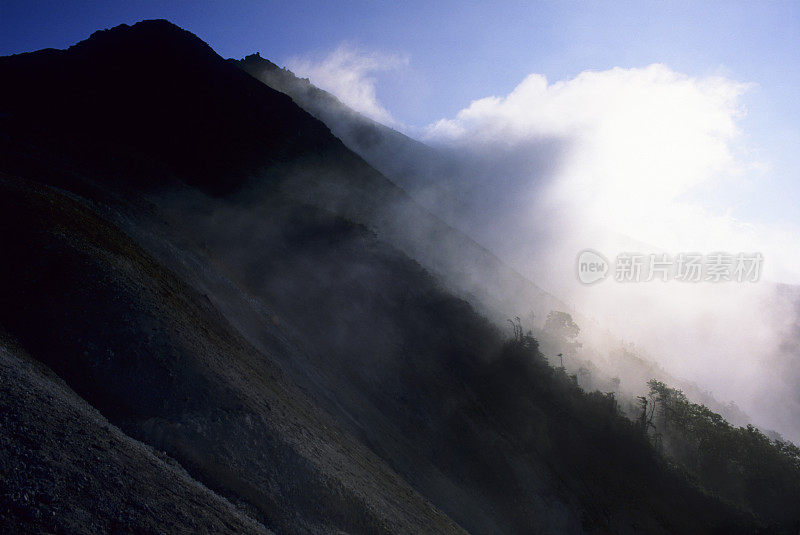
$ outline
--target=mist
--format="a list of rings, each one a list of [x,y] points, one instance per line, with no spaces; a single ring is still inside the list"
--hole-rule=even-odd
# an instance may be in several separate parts
[[[800,492],[800,449],[783,437],[796,440],[800,287],[793,284],[792,228],[776,218],[752,219],[748,203],[768,181],[770,162],[760,161],[742,120],[750,84],[719,75],[692,78],[663,65],[584,73],[555,83],[538,74],[523,76],[515,90],[451,108],[424,129],[402,125],[401,106],[381,102],[380,83],[398,75],[414,79],[412,56],[340,46],[331,54],[292,60],[299,77],[258,54],[226,60],[208,42],[167,20],[148,20],[96,32],[73,46],[0,58],[0,72],[15,84],[0,86],[0,229],[0,248],[6,255],[0,280],[0,482],[0,531],[7,532],[468,533],[797,533]],[[714,255],[742,253],[757,264],[719,277],[739,280],[679,282],[671,267],[655,277],[624,271],[625,253],[679,258],[706,254],[703,275],[714,278]],[[453,96],[464,81],[451,78]]]
[[[738,123],[744,112],[739,100],[749,86],[720,76],[695,79],[658,64],[643,68],[581,73],[573,79],[550,84],[542,75],[529,75],[507,97],[491,97],[473,102],[453,118],[441,120],[427,128],[423,140],[452,154],[467,154],[484,165],[464,164],[458,177],[462,204],[470,207],[456,216],[457,222],[516,269],[625,340],[645,349],[667,372],[697,383],[725,402],[735,401],[759,424],[799,438],[796,374],[797,362],[786,351],[796,320],[795,305],[780,294],[775,282],[795,282],[795,254],[787,238],[792,228],[770,226],[736,218],[736,206],[755,193],[766,164],[750,159]],[[765,257],[761,278],[755,282],[687,283],[657,280],[624,284],[611,279],[588,287],[576,278],[575,265],[578,252],[589,247],[612,259],[622,252],[676,255],[683,252],[761,253]],[[497,195],[482,194],[491,187],[501,190]],[[717,206],[716,197],[729,200],[729,205]]]
[[[625,375],[625,370],[608,368],[608,355],[623,342],[633,345],[672,377],[723,405],[735,402],[757,426],[777,431],[794,440],[800,439],[797,346],[796,254],[792,245],[793,225],[746,218],[748,202],[766,182],[769,164],[756,158],[757,147],[740,125],[747,112],[742,101],[756,86],[718,74],[693,78],[659,63],[640,68],[585,71],[570,79],[551,82],[538,73],[527,76],[507,95],[477,99],[456,114],[419,129],[403,129],[436,151],[421,162],[418,150],[406,154],[362,146],[350,146],[410,193],[417,202],[497,255],[506,264],[560,300],[580,321],[584,346],[581,356],[606,369],[608,376]],[[676,280],[618,283],[613,272],[599,284],[585,285],[577,279],[576,262],[579,252],[588,248],[601,253],[611,262],[621,253],[668,255],[672,261],[682,253],[761,254],[758,281],[682,282]],[[370,96],[358,109],[380,108],[368,69],[376,54],[365,53],[368,61],[354,61],[357,50],[349,49],[351,67],[342,64],[340,50],[316,64],[294,60],[293,67],[336,94],[349,79],[361,90],[343,92],[342,101],[350,105],[359,91]],[[502,304],[507,315],[535,313],[531,327],[540,327],[551,304],[530,303],[527,296]],[[497,280],[487,281],[484,273],[466,267],[446,274],[463,286],[496,288]],[[336,128],[336,118],[327,116],[325,120],[348,143],[346,127]],[[645,390],[644,382],[622,386],[633,395]],[[465,262],[457,250],[450,266]],[[502,322],[503,311],[494,310],[497,322]],[[413,228],[411,234],[424,235],[425,229]],[[393,69],[393,62],[386,62],[380,69]]]

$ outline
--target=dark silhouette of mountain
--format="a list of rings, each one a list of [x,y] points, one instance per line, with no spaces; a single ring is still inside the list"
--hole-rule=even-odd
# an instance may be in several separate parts
[[[456,278],[456,264],[474,253],[470,269],[514,275],[487,252],[425,211],[288,98],[228,63],[195,37],[165,21],[148,21],[97,33],[72,48],[0,58],[0,75],[16,83],[0,85],[0,325],[4,329],[2,379],[2,444],[10,448],[0,463],[0,523],[17,531],[273,531],[277,533],[689,533],[751,533],[769,520],[716,498],[667,463],[606,395],[583,393],[566,374],[547,366],[532,339],[509,342],[462,297],[480,284]],[[486,308],[501,307],[512,297],[492,298],[484,288]],[[547,299],[515,275],[529,297]]]
[[[459,204],[459,199],[465,184],[457,179],[462,170],[460,161],[441,150],[434,149],[370,118],[348,107],[333,95],[313,85],[308,79],[300,78],[287,69],[281,68],[258,54],[252,54],[240,60],[229,60],[234,64],[274,89],[288,95],[302,108],[328,126],[334,134],[349,148],[428,208],[450,220],[447,216],[467,208]]]
[[[91,38],[64,51],[49,50],[3,58],[3,71],[12,79],[24,81],[18,84],[4,84],[2,92],[4,113],[12,125],[33,130],[46,127],[45,135],[75,138],[75,143],[91,142],[99,152],[109,145],[124,147],[126,151],[158,160],[183,179],[212,193],[224,193],[235,189],[247,176],[266,164],[317,152],[328,140],[327,129],[291,104],[286,96],[255,83],[237,69],[218,61],[213,51],[195,36],[182,30],[166,32],[163,23],[152,22],[138,25],[134,32],[121,28],[96,32]]]

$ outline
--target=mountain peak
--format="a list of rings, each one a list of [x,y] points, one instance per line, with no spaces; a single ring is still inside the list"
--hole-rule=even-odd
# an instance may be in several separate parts
[[[195,35],[164,19],[143,20],[133,25],[122,24],[108,29],[96,31],[88,38],[70,47],[67,52],[90,55],[89,57],[103,61],[146,61],[153,62],[170,61],[191,62],[209,62],[219,58],[212,48]]]
[[[50,135],[58,135],[67,140],[79,138],[103,141],[92,153],[135,152],[143,154],[183,180],[214,194],[229,192],[266,165],[292,154],[316,153],[320,147],[337,143],[326,127],[294,104],[289,97],[264,85],[223,59],[201,39],[165,20],[146,20],[130,26],[125,24],[93,33],[89,38],[65,50],[47,50],[0,59],[0,74],[16,83],[0,86],[0,100],[6,108],[1,110],[15,122],[14,129],[46,128]]]
[[[167,40],[174,40],[193,41],[201,44],[211,50],[203,41],[190,32],[165,19],[150,19],[138,22],[132,25],[122,24],[106,29],[98,30],[92,33],[89,38],[79,42],[70,48],[80,47],[92,43],[108,45],[117,39],[126,38],[139,40],[148,39],[160,41]]]

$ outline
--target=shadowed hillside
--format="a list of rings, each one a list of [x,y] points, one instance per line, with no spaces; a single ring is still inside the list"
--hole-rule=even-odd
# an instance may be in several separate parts
[[[706,390],[687,380],[669,375],[652,358],[634,350],[608,329],[604,322],[586,316],[539,288],[530,280],[504,265],[501,260],[437,221],[420,221],[420,216],[412,210],[397,210],[403,204],[395,203],[392,214],[403,231],[388,236],[402,246],[410,241],[414,244],[405,250],[433,271],[459,295],[469,300],[498,325],[505,325],[508,317],[524,317],[541,341],[545,354],[555,355],[563,350],[560,342],[553,344],[552,335],[544,329],[544,320],[552,310],[570,311],[581,326],[583,348],[567,364],[573,374],[583,366],[593,366],[595,377],[610,384],[607,389],[626,394],[632,401],[639,395],[647,393],[646,383],[652,377],[681,388],[694,401],[703,403],[738,425],[746,425],[751,419],[733,405],[722,403]],[[460,203],[462,199],[475,193],[467,191],[469,183],[463,176],[472,176],[476,170],[469,163],[469,155],[441,147],[430,147],[349,108],[334,96],[255,53],[231,62],[272,88],[288,95],[304,109],[327,125],[342,142],[409,194],[432,214],[458,227],[458,222],[474,221],[475,208]],[[493,169],[486,187],[503,191],[503,169]],[[513,242],[527,234],[513,232],[510,226],[503,240]],[[615,389],[611,387],[611,380],[621,381]],[[531,243],[519,243],[519,247],[529,247]],[[374,219],[366,219],[367,224],[375,225]],[[424,243],[435,243],[435,247],[425,247]],[[531,314],[540,320],[535,326]],[[793,362],[788,356],[783,362]]]
[[[425,212],[294,103],[222,59],[197,38],[164,21],[149,21],[98,33],[67,51],[46,51],[0,59],[0,74],[17,83],[0,87],[0,205],[0,246],[6,258],[0,269],[0,324],[44,372],[58,375],[30,405],[43,413],[49,391],[72,389],[80,407],[98,412],[133,445],[136,439],[164,453],[182,494],[207,486],[208,530],[268,529],[278,533],[677,533],[751,533],[763,525],[757,515],[714,497],[668,464],[604,394],[584,394],[566,374],[548,367],[531,338],[509,342],[460,295],[479,290],[477,281],[443,282],[438,273],[455,271],[449,251],[476,252],[475,265],[510,273],[474,243]],[[19,476],[4,495],[6,525],[27,526],[19,490],[30,483]],[[114,507],[90,509],[100,529],[135,508],[115,497]],[[80,463],[77,453],[66,458],[67,471]],[[4,444],[21,440],[2,428]],[[519,277],[531,300],[538,295]],[[76,442],[76,453],[92,446]]]
[[[269,533],[264,527],[194,480],[169,457],[125,435],[92,408],[51,371],[29,357],[4,335],[0,348],[0,413],[2,452],[0,462],[0,523],[8,533],[43,532],[99,533],[120,532],[208,532]]]
[[[446,185],[451,186],[459,171],[457,162],[449,160],[447,155],[371,119],[346,106],[333,95],[316,87],[307,79],[298,78],[289,70],[280,68],[269,60],[255,54],[231,62],[272,88],[288,95],[301,107],[328,126],[337,137],[349,148],[358,154],[387,177],[410,193],[417,199],[426,202],[425,207],[436,208],[437,213],[446,213],[455,207],[449,205],[457,201],[458,192],[452,189],[442,190]],[[437,184],[430,184],[430,176],[437,176]]]

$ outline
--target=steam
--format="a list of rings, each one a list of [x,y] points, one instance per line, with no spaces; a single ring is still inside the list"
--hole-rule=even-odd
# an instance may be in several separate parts
[[[292,57],[287,62],[287,67],[299,76],[309,78],[313,84],[334,94],[347,106],[381,123],[395,126],[396,122],[390,113],[379,102],[376,95],[376,73],[396,69],[408,64],[409,60],[406,56],[363,50],[351,44],[342,44],[326,56],[314,59],[307,57]]]

